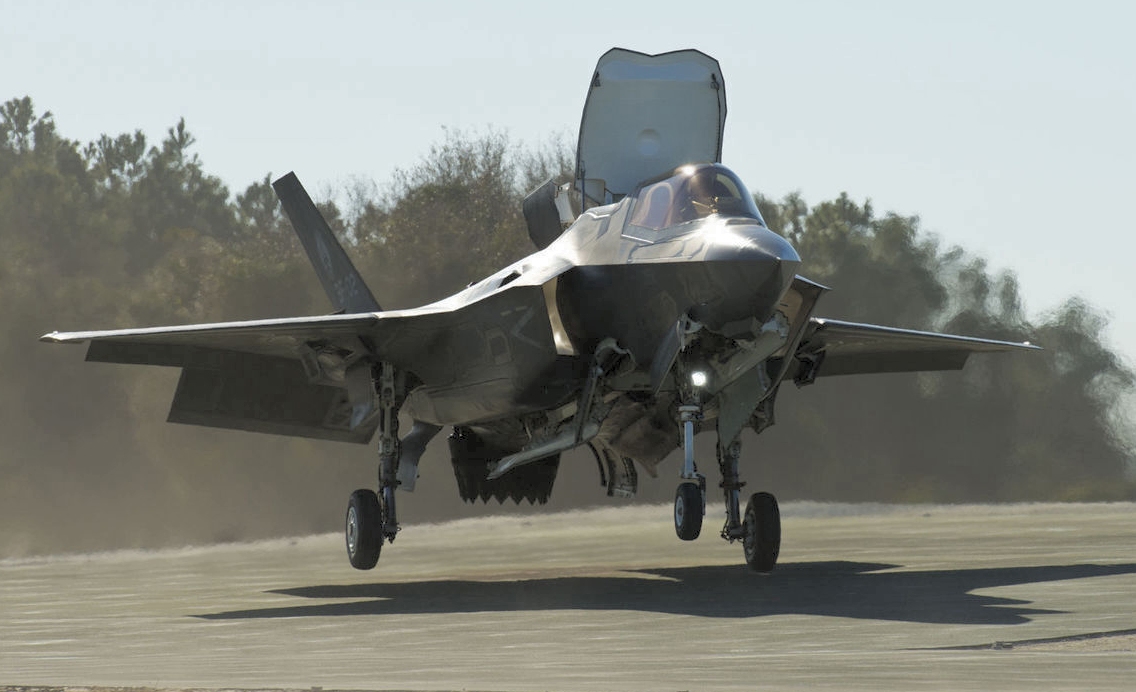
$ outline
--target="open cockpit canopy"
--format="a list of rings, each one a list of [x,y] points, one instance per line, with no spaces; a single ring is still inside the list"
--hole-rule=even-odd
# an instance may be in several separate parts
[[[734,173],[721,164],[682,165],[663,178],[645,182],[634,191],[629,225],[655,231],[676,226],[713,215],[753,219],[762,225],[766,225],[751,194]]]
[[[582,114],[576,165],[576,185],[585,195],[584,208],[618,201],[628,194],[642,181],[684,164],[721,161],[722,141],[726,114],[725,86],[718,61],[696,50],[684,50],[652,55],[616,48],[605,53],[598,61]]]

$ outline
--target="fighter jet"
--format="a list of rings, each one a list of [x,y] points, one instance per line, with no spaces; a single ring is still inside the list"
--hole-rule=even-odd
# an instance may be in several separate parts
[[[747,428],[759,433],[774,423],[775,395],[786,380],[803,387],[824,376],[962,368],[971,353],[1032,349],[1031,344],[931,333],[815,317],[814,310],[826,288],[797,274],[803,262],[789,241],[769,229],[745,184],[720,161],[726,113],[725,83],[717,60],[694,49],[651,55],[615,48],[601,57],[591,78],[580,129],[574,182],[547,181],[524,200],[524,214],[536,252],[444,300],[415,309],[383,310],[293,173],[272,184],[337,313],[324,316],[102,331],[51,332],[42,341],[87,344],[89,361],[181,367],[169,417],[172,422],[362,443],[378,438],[378,488],[356,490],[349,499],[344,532],[350,564],[370,570],[400,531],[395,491],[413,492],[423,451],[443,428],[450,428],[449,451],[461,498],[547,502],[563,452],[584,445],[593,452],[608,496],[634,496],[640,470],[655,476],[662,461],[680,447],[683,452],[673,509],[677,538],[693,541],[701,532],[708,490],[692,444],[698,432],[714,430],[726,518],[720,537],[743,545],[746,564],[765,573],[776,565],[781,539],[779,507],[773,495],[758,491],[741,510],[741,433]],[[414,424],[400,436],[400,413]]]

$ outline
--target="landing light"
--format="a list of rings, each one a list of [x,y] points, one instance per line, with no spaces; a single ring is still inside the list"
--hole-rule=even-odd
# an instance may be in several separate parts
[[[702,371],[693,371],[690,375],[691,384],[695,387],[701,387],[705,386],[708,380],[707,374]]]

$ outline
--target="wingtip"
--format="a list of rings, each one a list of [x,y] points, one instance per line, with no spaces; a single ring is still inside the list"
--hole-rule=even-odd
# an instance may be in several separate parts
[[[55,331],[40,336],[38,340],[45,343],[82,343],[86,339],[75,339],[71,334]]]

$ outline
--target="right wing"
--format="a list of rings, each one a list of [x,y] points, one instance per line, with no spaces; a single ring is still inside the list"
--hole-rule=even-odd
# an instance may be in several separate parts
[[[175,422],[364,443],[372,437],[376,424],[371,365],[386,361],[433,387],[445,387],[474,371],[509,380],[518,371],[556,356],[542,286],[516,283],[483,299],[450,307],[430,306],[411,310],[100,331],[53,332],[40,337],[43,342],[75,344],[89,342],[86,360],[113,363],[162,365],[183,368],[168,420]]]
[[[429,306],[413,310],[383,312],[295,174],[290,173],[272,184],[333,306],[350,314],[119,330],[49,333],[40,340],[55,343],[89,343],[87,361],[173,366],[183,369],[168,419],[173,422],[366,443],[377,426],[373,399],[372,366],[379,361],[387,362],[427,383],[445,387],[466,370],[512,366],[513,355],[533,350],[555,352],[547,319],[532,318],[544,314],[544,295],[540,286],[513,285],[483,300]]]
[[[377,425],[366,401],[351,401],[350,366],[363,361],[369,350],[364,339],[381,319],[374,313],[149,328],[45,334],[40,341],[55,343],[89,343],[87,361],[182,367],[182,371],[168,419],[172,422],[363,443],[369,441]]]
[[[1022,343],[902,329],[823,318],[811,318],[795,354],[800,364],[796,378],[799,383],[809,383],[817,376],[961,369],[972,353],[1041,349],[1027,342]]]
[[[325,341],[347,347],[360,336],[374,329],[381,319],[378,313],[320,316],[113,330],[66,332],[54,331],[39,338],[42,342],[78,344],[90,341],[87,361],[191,367],[209,362],[204,359],[209,352],[222,350],[269,356],[300,358],[303,352],[302,346],[313,341]]]

